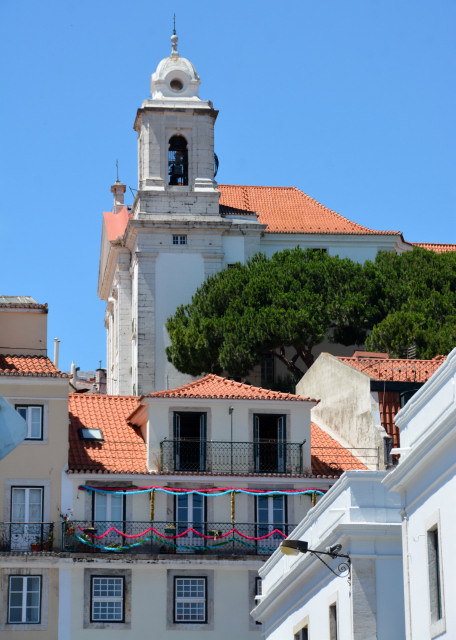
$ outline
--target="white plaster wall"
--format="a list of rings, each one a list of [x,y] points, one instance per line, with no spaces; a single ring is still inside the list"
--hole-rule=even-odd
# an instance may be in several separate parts
[[[286,556],[277,551],[269,558],[260,572],[263,582],[263,598],[252,614],[263,622],[267,640],[293,637],[294,627],[308,617],[310,638],[327,638],[329,634],[329,605],[336,601],[338,605],[339,637],[344,640],[401,640],[404,636],[401,530],[398,498],[386,491],[381,482],[385,476],[385,472],[346,472],[342,477],[290,535],[291,539],[307,540],[311,549],[324,549],[331,544],[342,543],[342,553],[348,553],[352,561],[352,575],[351,586],[346,579],[336,577],[317,559],[309,554]],[[326,558],[331,565],[337,565],[337,561]]]
[[[296,393],[306,397],[312,397],[320,400],[319,404],[312,410],[312,419],[340,441],[344,445],[350,448],[376,448],[379,452],[379,460],[383,462],[383,450],[385,431],[380,425],[378,413],[378,397],[370,391],[370,377],[326,353],[321,353],[313,365],[305,374],[296,387]]]
[[[162,640],[183,637],[189,640],[199,640],[203,637],[209,640],[225,640],[255,638],[260,638],[261,627],[252,626],[249,610],[252,604],[249,589],[249,572],[255,571],[261,564],[261,560],[208,561],[200,560],[191,564],[187,560],[174,557],[171,561],[129,562],[81,562],[72,566],[71,573],[71,614],[69,620],[71,628],[70,640],[112,639],[115,635],[127,639],[147,638],[152,637]],[[102,629],[83,629],[84,599],[84,568],[103,569],[109,570],[116,569],[131,570],[131,624],[126,628],[120,625],[118,631],[112,628]],[[212,575],[208,623],[201,625],[179,625],[171,630],[167,624],[167,617],[171,606],[173,594],[168,588],[167,570],[171,570],[183,576],[200,575]]]
[[[347,257],[362,264],[367,260],[374,260],[379,250],[397,250],[400,239],[396,236],[369,236],[318,234],[309,234],[305,236],[301,234],[289,234],[267,233],[262,237],[260,246],[262,251],[270,258],[274,252],[299,246],[304,249],[311,248],[319,248],[324,249],[332,256],[337,255],[342,258]]]
[[[162,389],[173,388],[190,381],[192,377],[179,373],[168,361],[166,357],[165,348],[170,342],[165,326],[167,318],[173,315],[179,305],[190,302],[192,295],[205,278],[204,269],[204,259],[201,254],[190,252],[174,253],[162,253],[157,257],[156,268],[156,298],[155,302],[156,310],[156,360],[155,364],[156,376],[156,389]]]
[[[253,442],[253,413],[286,415],[286,437],[288,442],[301,443],[304,439],[306,443],[303,448],[303,462],[305,468],[310,468],[310,409],[313,403],[308,402],[216,400],[174,399],[149,399],[149,426],[148,431],[149,441],[149,462],[152,466],[153,459],[160,455],[160,443],[164,438],[173,439],[173,426],[172,417],[174,411],[194,411],[207,413],[207,440],[230,442],[231,438],[231,419],[228,408],[233,407],[233,442]]]
[[[412,640],[427,640],[432,637],[429,600],[429,587],[427,543],[427,531],[435,524],[439,523],[443,582],[444,615],[446,631],[445,638],[456,638],[456,613],[454,604],[456,600],[456,562],[453,547],[454,533],[456,529],[456,512],[454,506],[456,491],[456,482],[455,469],[456,449],[452,449],[442,460],[442,470],[453,467],[452,478],[446,477],[429,491],[430,482],[436,478],[426,474],[420,483],[422,490],[420,497],[418,485],[407,496],[407,500],[418,499],[412,508],[406,508],[408,519],[407,533],[409,586],[410,591],[411,635]]]

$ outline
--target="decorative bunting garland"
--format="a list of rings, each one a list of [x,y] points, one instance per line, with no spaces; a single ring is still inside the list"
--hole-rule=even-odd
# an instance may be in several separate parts
[[[255,537],[244,534],[234,527],[229,531],[223,534],[215,536],[210,536],[201,533],[192,527],[179,534],[170,536],[162,534],[152,526],[140,533],[136,534],[127,534],[119,531],[116,527],[112,526],[100,535],[89,532],[85,533],[84,528],[78,525],[78,529],[92,538],[100,540],[113,531],[124,538],[137,538],[142,537],[151,531],[160,536],[168,540],[177,539],[186,536],[190,532],[202,538],[209,540],[216,538],[221,539],[233,533],[233,532],[248,540],[256,541],[266,539],[277,533],[284,538],[288,537],[277,528],[263,536]]]
[[[127,495],[145,493],[151,493],[151,497],[156,491],[172,495],[181,494],[193,494],[205,496],[216,497],[238,493],[256,496],[303,495],[324,495],[326,491],[312,488],[303,490],[296,489],[286,490],[273,490],[269,491],[265,490],[244,489],[232,487],[221,489],[217,488],[196,490],[195,489],[168,488],[155,486],[145,487],[118,489],[120,488],[100,487],[94,487],[86,485],[80,485],[77,489],[86,491],[107,494]]]
[[[180,534],[169,536],[162,534],[152,526],[138,534],[126,534],[120,531],[115,527],[111,527],[100,536],[87,532],[84,538],[76,533],[75,537],[78,541],[88,546],[111,552],[118,552],[140,546],[151,540],[155,540],[176,549],[199,551],[205,551],[224,546],[232,542],[239,543],[256,550],[257,546],[246,541],[255,541],[264,540],[277,533],[285,539],[287,535],[277,529],[263,536],[255,537],[245,535],[234,527],[228,532],[219,536],[208,536],[190,528]],[[214,488],[197,490],[193,489],[169,488],[155,486],[143,487],[134,487],[121,489],[113,487],[94,487],[87,485],[79,485],[78,490],[106,494],[129,495],[133,494],[150,493],[150,520],[154,521],[155,501],[155,492],[161,492],[170,495],[186,495],[193,494],[214,497],[218,497],[231,494],[231,524],[235,524],[235,494],[243,494],[255,496],[312,495],[312,505],[316,504],[316,495],[323,495],[327,492],[313,488],[302,490],[259,490],[230,487],[224,489]],[[181,545],[176,542],[169,542],[186,536],[190,532],[206,540],[225,538],[230,535],[236,534],[242,538],[234,537],[212,545],[202,546]],[[99,541],[113,531],[125,539],[142,538],[150,532],[155,532],[140,541],[121,546],[109,547],[89,540],[88,537]],[[275,549],[261,546],[262,551],[272,553]],[[84,531],[83,527],[77,526],[80,531]]]
[[[182,549],[196,551],[205,551],[218,548],[234,542],[242,544],[254,550],[258,547],[245,541],[234,537],[231,539],[216,544],[204,546],[194,546],[171,543],[167,540],[152,534],[140,542],[130,544],[117,547],[109,547],[91,542],[76,534],[75,537],[78,541],[92,548],[96,548],[110,552],[119,552],[140,546],[152,539],[167,545],[173,549]],[[267,547],[261,547],[261,550],[268,553],[273,553],[275,549]]]

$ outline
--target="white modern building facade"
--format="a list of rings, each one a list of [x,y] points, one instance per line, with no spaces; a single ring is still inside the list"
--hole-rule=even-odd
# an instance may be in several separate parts
[[[433,638],[456,638],[456,558],[452,547],[456,523],[456,352],[454,349],[441,367],[396,416],[396,422],[400,429],[401,445],[399,466],[384,479],[384,485],[391,491],[398,492],[401,499],[402,532],[403,538],[403,559],[407,640],[429,640]]]
[[[262,582],[262,595],[252,613],[253,617],[263,623],[264,637],[270,640],[324,638],[331,640],[402,640],[405,636],[402,573],[401,526],[397,496],[388,492],[381,482],[387,472],[381,471],[347,471],[338,482],[319,502],[289,536],[290,539],[308,542],[309,549],[323,551],[334,545],[342,545],[341,553],[348,555],[350,559],[322,557],[329,567],[310,552],[289,557],[277,550],[259,571]]]

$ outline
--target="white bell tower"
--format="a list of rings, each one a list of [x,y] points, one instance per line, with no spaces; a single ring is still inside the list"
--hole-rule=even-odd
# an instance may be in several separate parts
[[[214,126],[218,111],[214,110],[211,102],[200,99],[199,94],[200,79],[192,63],[179,55],[177,48],[178,37],[175,33],[171,36],[172,48],[171,55],[160,62],[151,79],[151,98],[144,101],[137,113],[134,127],[138,134],[138,174],[139,200],[133,208],[133,218],[146,219],[151,215],[164,214],[188,215],[193,214],[218,215],[219,192],[214,179]]]

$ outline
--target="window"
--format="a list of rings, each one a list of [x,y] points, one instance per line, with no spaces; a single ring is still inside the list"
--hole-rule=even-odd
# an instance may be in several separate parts
[[[335,603],[329,606],[329,636],[330,640],[338,640],[337,619],[337,606]]]
[[[187,142],[183,136],[179,135],[175,135],[169,140],[168,165],[169,185],[173,185],[177,186],[184,185],[188,185],[188,155]]]
[[[192,527],[201,533],[204,533],[206,518],[206,498],[197,494],[185,494],[175,496],[176,521],[177,525],[177,533],[180,534]]]
[[[309,637],[308,632],[308,627],[306,626],[302,628],[298,631],[298,632],[294,634],[294,640],[308,640]]]
[[[286,468],[286,434],[285,415],[263,414],[258,414],[254,416],[254,441],[255,471],[257,473],[285,472]]]
[[[255,601],[254,606],[256,606],[260,602],[262,594],[262,580],[260,577],[256,577],[255,580]],[[254,622],[257,626],[263,624],[259,621]]]
[[[79,432],[80,438],[84,440],[94,440],[103,441],[103,435],[101,430],[96,428],[83,428],[79,430]]]
[[[124,577],[92,576],[91,581],[91,622],[124,622]]]
[[[207,623],[207,579],[204,577],[174,577],[174,623]]]
[[[187,235],[173,235],[173,245],[187,245]]]
[[[27,424],[27,433],[26,440],[43,440],[43,405],[16,405],[15,408]]]
[[[276,529],[287,534],[287,505],[286,496],[256,496],[257,537],[261,537],[271,533]],[[263,546],[267,554],[271,546],[275,546],[271,541],[271,539],[283,538],[276,532],[271,536],[257,542],[259,553]]]
[[[115,527],[120,531],[125,530],[124,517],[125,512],[126,496],[119,494],[102,493],[94,492],[92,505],[93,511],[93,525],[99,534],[103,533],[111,527]],[[116,531],[112,531],[103,538],[103,544],[122,544],[124,540]],[[92,540],[96,543],[98,541]]]
[[[42,524],[43,516],[43,487],[12,487],[11,492],[11,550],[30,550],[30,544],[37,542],[43,542],[43,536],[48,532],[44,532]]]
[[[274,382],[275,372],[275,366],[274,357],[272,353],[268,353],[263,355],[261,362],[261,381],[262,385],[270,384]]]
[[[175,471],[204,471],[206,466],[206,413],[192,412],[174,412],[174,447]]]
[[[437,525],[435,527],[427,531],[428,575],[429,573],[429,593],[430,603],[431,625],[443,619],[442,580],[440,558],[440,550],[439,531]]]
[[[8,624],[40,624],[41,608],[41,576],[27,576],[11,575],[9,579],[8,618]]]

